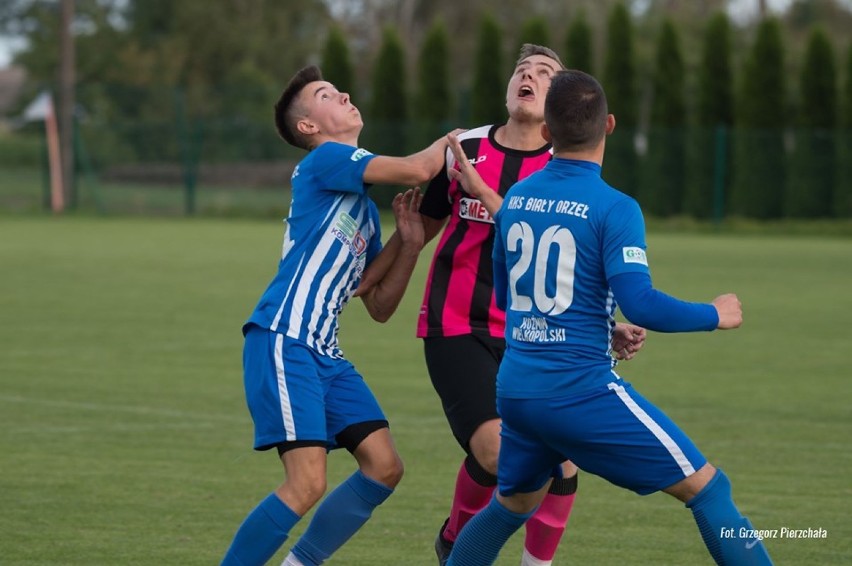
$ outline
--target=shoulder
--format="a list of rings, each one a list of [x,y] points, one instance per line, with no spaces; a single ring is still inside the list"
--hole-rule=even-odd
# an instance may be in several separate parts
[[[476,139],[487,138],[489,135],[489,133],[494,126],[492,125],[484,125],[467,130],[463,132],[458,135],[458,139],[461,141],[472,139]]]

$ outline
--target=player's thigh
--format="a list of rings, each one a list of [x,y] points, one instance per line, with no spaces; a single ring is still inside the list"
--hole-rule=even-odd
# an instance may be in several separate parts
[[[323,393],[318,374],[318,367],[310,350],[285,336],[256,326],[250,326],[246,334],[243,354],[244,382],[247,404],[255,425],[255,449],[264,450],[286,442],[323,442],[327,439]]]
[[[496,338],[465,335],[464,336],[424,338],[424,350],[426,362],[432,384],[439,396],[452,431],[460,445],[468,452],[470,440],[474,433],[484,422],[500,418],[496,408],[496,376],[505,346],[504,341]]]
[[[329,444],[331,448],[344,447],[353,452],[361,442],[376,430],[388,427],[388,422],[375,396],[357,370],[347,360],[336,360],[333,372],[324,378],[326,415]]]
[[[608,387],[587,396],[551,399],[550,422],[552,431],[564,427],[564,433],[553,433],[553,444],[579,467],[585,471],[598,475],[617,485],[642,494],[652,493],[673,485],[689,476],[706,464],[706,459],[681,429],[658,408],[625,383],[611,383]]]
[[[552,478],[562,476],[561,463],[566,459],[561,452],[548,445],[537,432],[538,424],[529,420],[538,420],[541,402],[537,400],[501,399],[497,401],[504,416],[502,423],[500,452],[498,462],[498,487],[501,495],[510,496],[537,492],[549,483]]]

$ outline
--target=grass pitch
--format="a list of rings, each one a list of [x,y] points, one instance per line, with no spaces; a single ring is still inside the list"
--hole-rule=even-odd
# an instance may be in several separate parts
[[[282,479],[274,454],[251,451],[252,428],[242,395],[240,327],[274,272],[283,228],[277,221],[38,218],[1,217],[0,222],[0,553],[0,564],[197,565],[217,563],[244,515]],[[773,539],[765,542],[777,564],[848,564],[852,558],[852,520],[850,516],[852,453],[852,386],[846,348],[852,301],[852,242],[848,238],[663,234],[649,237],[649,256],[656,287],[685,299],[706,301],[723,292],[738,292],[744,304],[745,325],[737,331],[681,335],[651,334],[642,354],[618,371],[678,422],[706,454],[731,477],[737,504],[759,529],[825,528],[827,539]],[[428,379],[414,330],[428,259],[424,255],[399,313],[384,326],[371,322],[357,300],[345,312],[340,330],[343,349],[372,385],[392,422],[392,432],[408,469],[401,485],[359,534],[331,560],[336,564],[433,565],[432,540],[447,511],[461,451],[454,443]],[[554,564],[711,564],[689,512],[673,498],[660,494],[641,498],[583,473],[574,512]],[[355,466],[345,451],[330,456],[330,486],[349,475]],[[515,536],[499,558],[500,565],[518,565],[522,534]],[[308,524],[304,519],[293,532],[288,547]]]

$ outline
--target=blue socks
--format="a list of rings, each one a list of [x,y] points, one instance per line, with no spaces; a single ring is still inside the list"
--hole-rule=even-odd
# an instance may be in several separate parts
[[[313,566],[321,564],[334,552],[353,536],[369,518],[373,510],[390,496],[393,490],[386,486],[367,477],[359,470],[354,473],[326,497],[317,509],[308,527],[296,545],[292,548],[292,553],[306,566]]]
[[[459,565],[468,566],[491,565],[496,559],[500,550],[508,540],[526,521],[535,511],[525,514],[514,513],[498,502],[495,495],[486,507],[473,517],[464,527],[455,542],[447,566]]]
[[[238,530],[222,562],[222,566],[246,566],[263,565],[271,558],[287,538],[290,529],[301,518],[274,494],[268,496],[247,516]]]
[[[726,475],[719,469],[710,482],[685,506],[691,509],[706,547],[718,565],[756,566],[771,565],[771,560],[761,540],[753,536],[753,528],[747,518],[742,517],[732,499],[731,485]]]

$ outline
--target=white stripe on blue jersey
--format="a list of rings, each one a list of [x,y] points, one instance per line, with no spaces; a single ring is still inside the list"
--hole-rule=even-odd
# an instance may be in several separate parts
[[[683,472],[685,477],[687,477],[695,473],[695,469],[681,449],[674,441],[668,433],[633,400],[623,386],[615,383],[610,383],[606,386],[615,392],[619,398],[625,405],[648,429],[662,444],[671,455]]]
[[[275,342],[274,359],[276,370],[279,396],[282,418],[286,435],[288,441],[298,440],[297,436],[291,403],[286,381],[285,370],[283,360],[283,335],[277,334]]]

